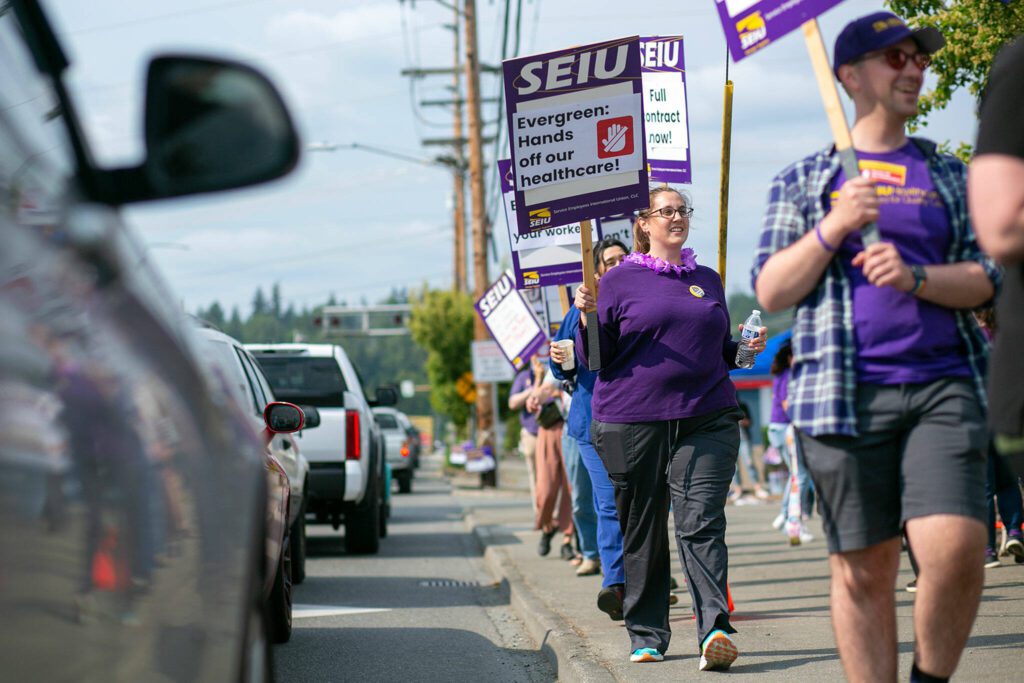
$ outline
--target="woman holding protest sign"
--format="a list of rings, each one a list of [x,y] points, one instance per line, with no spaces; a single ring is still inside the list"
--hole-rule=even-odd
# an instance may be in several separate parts
[[[693,209],[688,198],[672,188],[660,187],[651,191],[649,208],[641,211],[634,225],[634,253],[602,277],[598,299],[585,287],[578,289],[574,305],[581,310],[597,307],[601,365],[594,388],[591,438],[614,484],[617,510],[624,537],[625,594],[623,607],[633,662],[662,661],[670,639],[667,601],[670,583],[667,524],[669,501],[673,508],[677,545],[696,616],[701,670],[724,670],[738,657],[727,605],[727,563],[725,504],[738,457],[740,411],[728,370],[734,367],[738,344],[731,339],[729,318],[722,281],[715,271],[697,264],[692,249],[684,249]],[[588,350],[583,316],[576,340],[579,359],[585,364]],[[748,343],[755,353],[765,349],[766,327]]]

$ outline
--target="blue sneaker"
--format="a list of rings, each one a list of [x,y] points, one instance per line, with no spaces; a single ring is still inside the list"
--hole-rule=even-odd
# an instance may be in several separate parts
[[[630,661],[634,663],[653,662],[660,662],[664,660],[664,655],[653,648],[641,648],[634,651],[630,656]]]
[[[702,645],[699,666],[699,671],[723,671],[728,669],[738,656],[738,649],[727,633],[719,629],[714,629],[707,637]]]

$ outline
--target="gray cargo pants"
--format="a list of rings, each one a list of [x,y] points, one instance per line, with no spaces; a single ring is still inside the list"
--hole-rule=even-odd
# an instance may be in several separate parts
[[[667,524],[669,501],[674,512],[677,546],[696,616],[698,647],[715,627],[733,634],[727,606],[728,551],[725,542],[726,520],[724,511],[730,483],[735,471],[739,442],[739,409],[729,408],[706,415],[676,420],[644,423],[605,423],[592,421],[591,438],[614,484],[616,505],[624,539],[624,618],[633,649],[652,647],[664,654],[670,642],[668,598],[670,587],[670,571]]]

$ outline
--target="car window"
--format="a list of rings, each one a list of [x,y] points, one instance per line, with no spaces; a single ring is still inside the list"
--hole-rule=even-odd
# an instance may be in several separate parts
[[[375,414],[375,422],[383,429],[399,429],[398,421],[392,414]]]
[[[276,400],[275,395],[264,373],[258,364],[246,350],[242,349],[239,352],[244,358],[248,367],[252,370],[261,389],[268,403]]]
[[[73,175],[75,166],[74,155],[61,105],[49,78],[38,71],[32,56],[27,50],[14,14],[5,4],[0,13],[0,95],[0,110],[3,120],[0,130],[0,192],[4,193],[3,204],[15,214],[15,222],[53,229],[68,181]]]
[[[206,338],[202,359],[216,372],[220,374],[223,381],[227,383],[229,391],[243,409],[253,405],[255,398],[241,365],[230,344],[220,340]]]
[[[279,400],[322,407],[344,407],[344,392],[348,389],[337,362],[333,358],[313,357],[285,357],[256,354],[256,359],[270,383],[275,395]]]
[[[255,405],[255,413],[262,415],[268,401],[255,377],[255,373],[244,354],[240,349],[236,348],[234,350],[246,376],[248,381]]]

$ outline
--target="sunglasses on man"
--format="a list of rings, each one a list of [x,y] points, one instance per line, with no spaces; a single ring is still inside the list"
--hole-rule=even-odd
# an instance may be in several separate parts
[[[861,61],[872,58],[878,57],[882,57],[889,66],[897,71],[901,71],[906,65],[908,60],[912,60],[917,67],[923,71],[931,64],[931,55],[924,52],[909,53],[899,48],[894,47],[874,53],[870,53],[855,61]]]

